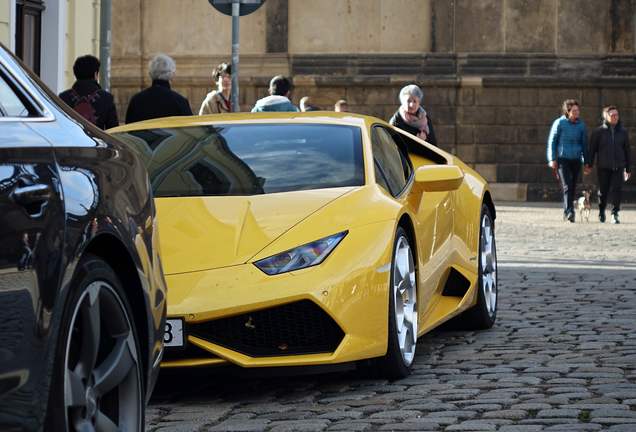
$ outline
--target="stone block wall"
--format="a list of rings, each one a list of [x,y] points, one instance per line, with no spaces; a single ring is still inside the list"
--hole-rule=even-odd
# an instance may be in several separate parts
[[[551,124],[560,114],[560,105],[565,98],[576,98],[581,104],[582,117],[590,131],[600,123],[600,110],[609,103],[618,105],[623,123],[628,127],[632,141],[632,154],[636,160],[636,84],[622,82],[588,83],[560,82],[508,81],[504,79],[491,79],[478,81],[443,79],[425,79],[421,77],[402,81],[378,77],[334,77],[298,75],[294,78],[295,87],[292,99],[296,104],[302,96],[312,96],[313,103],[326,110],[333,110],[333,104],[339,99],[346,98],[352,112],[372,115],[388,121],[398,107],[398,92],[404,84],[416,82],[424,89],[424,104],[432,118],[440,147],[456,155],[475,168],[495,187],[500,198],[528,201],[558,200],[560,196],[559,186],[546,163],[546,142]],[[242,79],[240,98],[242,111],[249,111],[257,99],[266,95],[268,80],[263,77]],[[176,79],[175,89],[188,97],[195,113],[211,85],[204,79],[194,80]],[[128,98],[139,89],[139,85],[127,87],[119,86],[114,89],[122,118]],[[636,189],[633,179],[626,185],[625,200],[636,203]],[[595,191],[596,175],[582,177],[583,186]]]
[[[633,155],[636,160],[636,78],[634,0],[333,0],[318,2],[310,0],[268,0],[262,9],[242,20],[241,31],[240,102],[242,111],[248,111],[257,99],[266,95],[268,80],[277,73],[293,77],[295,88],[292,100],[297,103],[302,96],[311,96],[315,104],[330,111],[337,99],[346,98],[352,111],[388,119],[397,110],[399,88],[413,82],[424,88],[424,105],[433,118],[439,145],[472,165],[492,183],[496,196],[505,199],[530,200],[559,200],[559,186],[545,163],[546,141],[551,123],[559,115],[562,100],[575,97],[582,105],[582,115],[590,130],[600,122],[600,109],[607,104],[618,104],[624,124],[631,130]],[[211,87],[210,74],[215,65],[230,58],[229,19],[214,13],[204,0],[183,0],[185,7],[172,11],[170,0],[114,0],[112,86],[122,120],[131,95],[148,85],[147,62],[156,51],[163,50],[177,59],[177,75],[172,86],[190,100],[194,113]],[[636,203],[636,177],[627,184],[626,199]],[[594,174],[582,180],[589,187],[596,182]],[[168,20],[169,26],[156,24]]]
[[[636,98],[636,88],[618,90],[607,84],[589,84],[583,87],[572,83],[562,83],[558,85],[542,86],[532,83],[501,86],[506,80],[499,80],[499,84],[487,82],[482,88],[460,88],[458,92],[467,94],[459,99],[464,102],[458,109],[457,156],[473,164],[490,182],[522,185],[521,192],[528,201],[559,199],[560,193],[558,183],[546,165],[546,143],[551,123],[560,115],[560,105],[565,98],[576,98],[581,104],[582,118],[588,127],[589,133],[600,124],[602,106],[610,104],[618,105],[624,122],[633,137],[636,132]],[[596,178],[594,174],[582,178],[583,187],[596,191]],[[633,202],[636,197],[636,190],[630,183],[627,195]],[[636,143],[632,142],[632,155],[636,149]]]

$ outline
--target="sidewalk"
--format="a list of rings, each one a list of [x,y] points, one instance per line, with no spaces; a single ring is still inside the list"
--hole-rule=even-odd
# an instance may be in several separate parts
[[[622,269],[636,268],[636,206],[628,205],[620,212],[621,224],[615,225],[608,222],[602,224],[598,222],[598,209],[594,207],[590,215],[589,222],[582,221],[577,213],[577,221],[573,223],[563,221],[561,203],[497,203],[496,231],[499,262],[500,267],[515,264],[536,265],[567,268],[586,268],[597,267]]]

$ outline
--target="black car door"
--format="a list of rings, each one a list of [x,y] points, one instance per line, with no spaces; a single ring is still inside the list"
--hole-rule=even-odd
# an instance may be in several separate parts
[[[52,121],[40,109],[19,81],[0,62],[0,431],[12,425],[25,425],[45,403],[46,394],[39,386],[46,369],[44,365],[49,331],[52,303],[59,285],[59,258],[64,232],[64,216],[57,169],[51,144],[30,127],[33,122]]]

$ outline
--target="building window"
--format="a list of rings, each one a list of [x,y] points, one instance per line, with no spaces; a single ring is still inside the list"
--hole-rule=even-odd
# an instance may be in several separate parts
[[[45,8],[43,0],[16,0],[16,55],[23,60],[26,65],[30,68],[38,75],[40,75],[41,43],[42,23],[42,12]]]

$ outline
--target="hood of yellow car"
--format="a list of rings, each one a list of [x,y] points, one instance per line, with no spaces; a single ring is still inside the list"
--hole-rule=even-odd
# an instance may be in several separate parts
[[[160,242],[163,268],[166,275],[198,271],[243,264],[269,244],[295,225],[330,202],[352,190],[354,188],[337,188],[247,196],[177,197],[155,198],[158,220]]]

